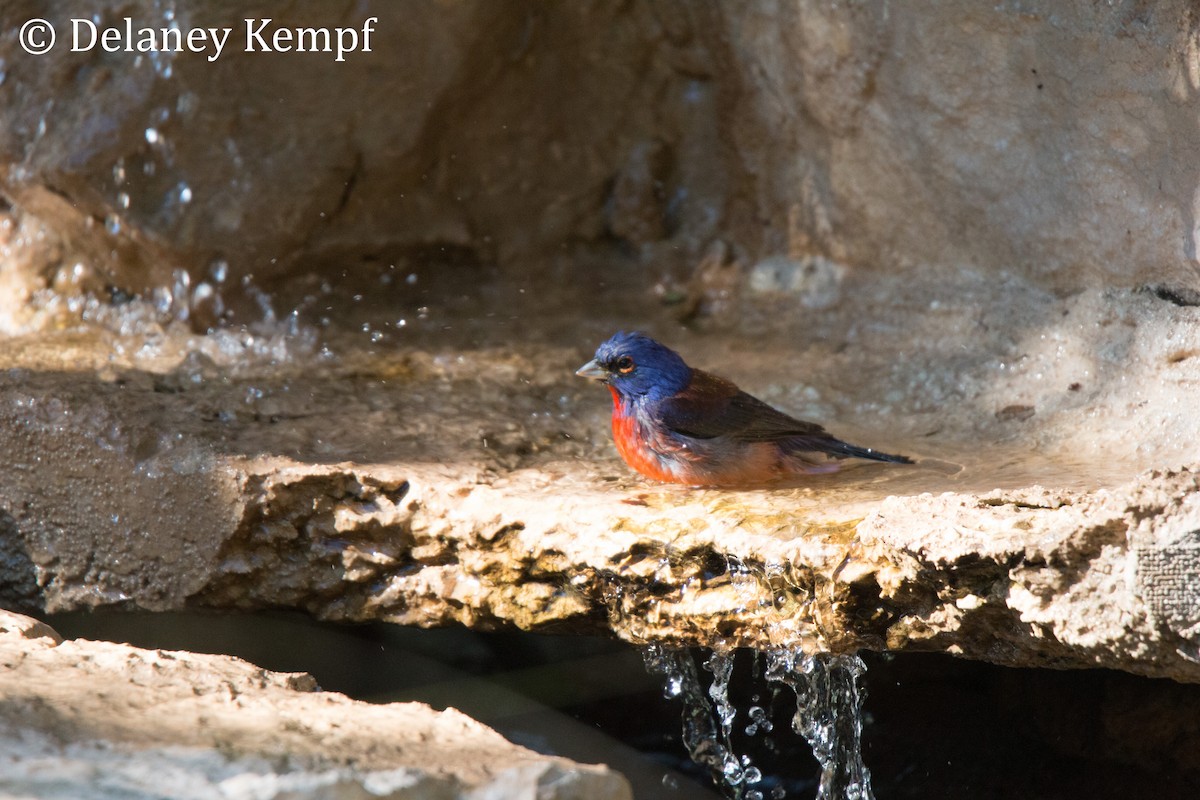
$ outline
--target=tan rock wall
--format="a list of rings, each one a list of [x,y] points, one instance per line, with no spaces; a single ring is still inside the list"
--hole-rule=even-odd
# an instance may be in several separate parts
[[[721,5],[706,30],[722,32],[725,55],[718,81],[735,85],[724,117],[738,122],[727,127],[751,191],[737,218],[745,227],[766,229],[761,243],[778,248],[791,220],[792,240],[867,270],[964,265],[1022,273],[1062,291],[1102,282],[1122,285],[1162,278],[1195,279],[1197,160],[1200,144],[1196,97],[1200,84],[1194,11],[1185,3],[1138,5],[847,3],[814,3]]]
[[[847,3],[688,4],[539,3],[381,4],[374,48],[331,66],[329,54],[247,54],[230,45],[221,57],[63,52],[33,58],[5,40],[0,141],[0,189],[68,241],[66,260],[81,253],[129,290],[169,285],[173,268],[187,267],[194,285],[226,261],[233,276],[269,277],[322,266],[334,275],[361,262],[447,249],[517,271],[565,243],[616,237],[639,247],[668,239],[676,247],[641,251],[647,261],[696,260],[712,237],[726,238],[752,259],[780,253],[822,255],[864,270],[967,267],[1018,272],[1063,291],[1091,284],[1195,280],[1199,64],[1195,14],[1184,2],[1138,5]],[[369,12],[259,1],[177,8],[180,26],[240,25],[246,17],[270,17],[288,25],[360,25]],[[7,31],[33,16],[46,16],[62,30],[88,7],[30,1],[6,5],[0,16]],[[101,23],[165,24],[162,10],[147,1],[107,9]]]

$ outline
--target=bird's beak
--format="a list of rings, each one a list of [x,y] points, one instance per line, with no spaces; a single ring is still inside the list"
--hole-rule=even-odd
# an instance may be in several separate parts
[[[604,368],[594,359],[575,371],[577,376],[596,380],[605,380],[608,376],[608,371]]]

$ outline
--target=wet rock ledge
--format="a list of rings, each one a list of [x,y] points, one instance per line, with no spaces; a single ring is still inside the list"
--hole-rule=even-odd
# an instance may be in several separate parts
[[[508,742],[495,732],[452,709],[438,713],[420,703],[365,704],[319,690],[310,675],[272,673],[234,658],[181,652],[144,650],[124,645],[79,640],[64,642],[48,626],[17,614],[0,613],[0,758],[5,763],[0,788],[7,796],[137,796],[341,798],[365,797],[467,799],[488,797],[593,798],[620,800],[631,797],[625,780],[612,771],[537,754]]]
[[[566,498],[558,488],[569,472],[523,475],[491,485],[468,482],[433,469],[254,462],[236,468],[241,513],[203,572],[203,586],[183,602],[226,609],[294,605],[329,619],[382,619],[407,624],[607,629],[630,641],[755,648],[939,650],[1014,666],[1107,667],[1186,681],[1200,681],[1200,646],[1193,625],[1200,565],[1198,478],[1194,471],[1152,473],[1119,490],[1080,494],[1041,490],[887,498],[860,521],[832,519],[765,493],[737,494],[574,486]]]
[[[79,373],[5,371],[0,382],[0,447],[13,460],[0,492],[0,602],[9,607],[50,612],[102,607],[151,610],[295,608],[329,621],[384,620],[408,625],[608,632],[629,641],[844,652],[856,649],[942,651],[1010,666],[1108,667],[1191,682],[1200,681],[1200,632],[1194,628],[1200,568],[1200,480],[1194,468],[1152,471],[1113,489],[921,490],[950,484],[936,463],[893,472],[869,466],[793,489],[735,492],[656,486],[629,476],[612,454],[601,413],[532,416],[518,431],[503,428],[518,416],[510,406],[477,415],[462,405],[516,390],[510,375],[487,353],[499,383],[456,392],[454,372],[432,375],[412,366],[394,386],[395,364],[370,374],[346,372],[258,390],[262,404],[247,411],[245,385],[227,377],[190,380],[187,364],[165,375],[128,372],[86,379]],[[556,364],[574,362],[574,353],[534,354],[553,377],[520,389],[536,408],[568,389]]]

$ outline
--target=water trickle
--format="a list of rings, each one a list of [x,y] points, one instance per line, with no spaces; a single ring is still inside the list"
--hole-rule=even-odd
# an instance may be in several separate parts
[[[792,728],[807,740],[822,768],[818,800],[873,800],[870,775],[862,760],[861,741],[863,693],[858,682],[867,668],[858,655],[807,655],[794,651],[780,649],[767,652],[766,676],[768,681],[785,684],[796,693],[796,709]]]
[[[866,668],[859,656],[811,654],[777,648],[761,655],[765,658],[763,675],[769,683],[788,687],[797,699],[791,728],[808,742],[822,770],[816,800],[873,800],[870,775],[862,760],[861,741],[863,693],[858,683]],[[782,784],[767,781],[748,756],[735,753],[732,735],[739,712],[730,699],[729,689],[734,663],[734,652],[713,652],[702,666],[714,676],[705,692],[690,651],[651,644],[642,652],[649,671],[664,678],[664,697],[683,699],[683,740],[692,760],[706,768],[727,796],[736,800],[780,800],[788,795]],[[748,737],[771,732],[773,727],[768,710],[758,704],[748,707],[743,733]]]
[[[730,733],[736,711],[728,701],[728,682],[733,668],[733,653],[714,653],[704,666],[715,675],[706,697],[694,662],[688,650],[670,648],[659,645],[648,645],[643,652],[647,668],[652,673],[663,677],[668,688],[665,693],[683,698],[683,740],[693,761],[707,768],[713,779],[729,797],[739,800],[745,797],[746,767],[733,751]],[[714,719],[714,706],[709,697],[716,703],[716,719]]]

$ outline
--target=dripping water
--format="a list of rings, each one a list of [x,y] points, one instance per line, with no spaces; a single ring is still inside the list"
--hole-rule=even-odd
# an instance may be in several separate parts
[[[863,691],[859,682],[867,667],[857,655],[805,654],[796,650],[776,649],[755,655],[755,664],[762,663],[762,678],[774,689],[790,690],[796,701],[791,728],[806,740],[821,768],[816,800],[873,800],[870,774],[863,761],[861,745]],[[713,675],[706,691],[690,651],[651,644],[642,651],[648,670],[664,680],[664,696],[682,700],[683,741],[693,761],[707,769],[715,782],[731,800],[777,800],[789,796],[782,783],[765,778],[747,755],[738,755],[731,735],[740,713],[728,694],[736,654],[714,651],[702,666]],[[767,711],[755,704],[743,713],[747,737],[773,730]]]
[[[714,781],[731,798],[742,798],[747,775],[743,763],[734,753],[730,737],[735,711],[728,700],[728,682],[732,672],[733,655],[714,652],[706,665],[714,674],[714,679],[706,696],[690,651],[649,644],[643,653],[649,672],[663,677],[665,697],[683,699],[683,740],[692,761],[708,769]],[[715,716],[712,700],[717,703]]]
[[[858,655],[808,655],[779,648],[767,653],[766,680],[787,685],[796,694],[796,712],[792,724],[793,730],[805,737],[822,769],[818,800],[873,800],[869,771],[863,763],[861,745],[863,692],[858,684],[867,667]]]

